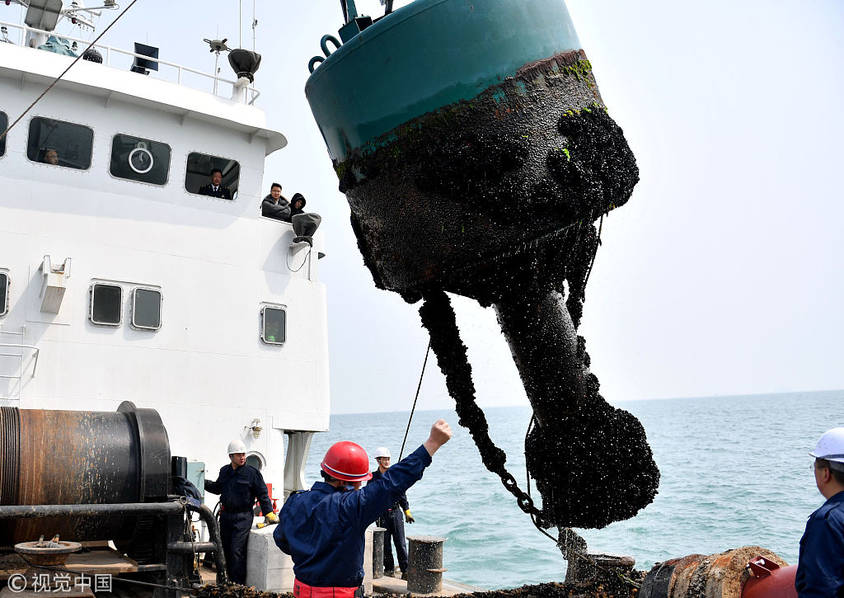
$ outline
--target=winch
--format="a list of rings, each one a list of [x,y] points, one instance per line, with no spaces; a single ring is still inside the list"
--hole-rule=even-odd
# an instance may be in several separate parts
[[[62,558],[62,563],[49,561],[50,567],[62,564],[76,576],[93,570],[132,574],[132,579],[154,587],[159,594],[176,596],[199,581],[195,557],[201,553],[214,554],[218,582],[226,581],[225,564],[217,523],[210,509],[198,501],[174,494],[173,474],[179,475],[178,465],[183,459],[171,456],[168,435],[157,410],[138,408],[127,400],[114,412],[25,409],[0,406],[0,562],[9,563],[0,570],[45,566],[42,559]],[[198,541],[191,527],[191,513],[198,513],[207,528],[211,541]],[[76,559],[70,554],[85,546],[85,558]],[[110,540],[118,550],[107,548]]]

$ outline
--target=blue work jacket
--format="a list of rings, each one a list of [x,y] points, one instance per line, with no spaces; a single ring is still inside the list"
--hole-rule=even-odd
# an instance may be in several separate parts
[[[820,508],[810,515],[804,534],[800,542],[800,550],[795,585],[799,598],[835,598],[844,597],[844,492],[839,492],[827,500]]]
[[[206,491],[221,495],[221,503],[225,512],[235,513],[251,511],[256,497],[259,502],[264,516],[272,512],[272,505],[268,496],[266,484],[260,472],[249,464],[234,469],[230,463],[220,469],[217,481],[205,480],[204,486]]]
[[[424,470],[431,462],[431,458],[424,446],[420,446],[417,450],[390,468],[380,479],[371,481],[358,492],[338,489],[324,482],[315,482],[310,491],[291,494],[280,512],[280,522],[273,534],[277,546],[293,558],[295,578],[309,585],[319,587],[358,587],[363,582],[364,538],[365,530],[412,485],[421,478]]]
[[[397,497],[397,501],[390,506],[394,509],[397,505],[401,507],[402,511],[407,511],[410,507],[405,492],[403,492]],[[372,472],[372,482],[380,479],[383,475],[378,468]]]

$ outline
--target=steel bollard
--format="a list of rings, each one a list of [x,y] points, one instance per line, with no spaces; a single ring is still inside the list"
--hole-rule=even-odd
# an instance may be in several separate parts
[[[413,536],[408,538],[409,542],[409,557],[407,585],[408,592],[425,594],[439,592],[442,588],[442,574],[447,570],[443,568],[443,546],[446,538],[430,536]]]
[[[373,527],[372,554],[372,574],[374,580],[384,576],[384,540],[386,529],[379,527]]]

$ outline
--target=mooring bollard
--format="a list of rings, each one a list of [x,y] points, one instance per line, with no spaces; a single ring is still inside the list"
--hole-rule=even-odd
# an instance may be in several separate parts
[[[381,578],[384,574],[384,537],[386,529],[379,527],[374,527],[373,530],[372,553],[372,559],[373,579]]]
[[[409,558],[407,588],[409,592],[424,594],[438,592],[442,590],[442,573],[446,571],[443,567],[443,546],[446,538],[430,536],[413,536],[408,538],[409,542]]]

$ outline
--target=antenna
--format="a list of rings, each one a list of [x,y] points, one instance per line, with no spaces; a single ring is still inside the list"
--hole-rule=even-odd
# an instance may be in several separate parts
[[[213,92],[216,96],[218,86],[219,62],[219,56],[221,52],[229,52],[231,49],[226,44],[228,38],[224,38],[221,40],[212,40],[205,38],[202,40],[210,46],[210,52],[215,53],[214,85]]]
[[[242,48],[242,24],[243,20],[242,13],[242,8],[243,0],[239,0],[239,41],[238,48]]]
[[[258,23],[256,16],[256,0],[253,0],[253,15],[252,26],[253,48],[253,52],[257,51],[256,50],[256,31]]]

